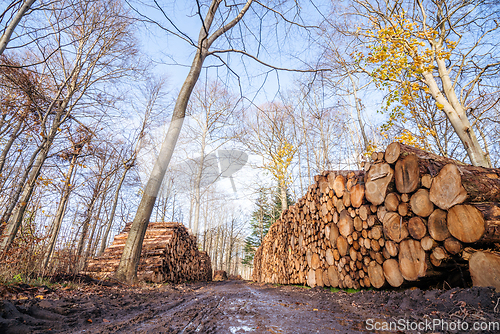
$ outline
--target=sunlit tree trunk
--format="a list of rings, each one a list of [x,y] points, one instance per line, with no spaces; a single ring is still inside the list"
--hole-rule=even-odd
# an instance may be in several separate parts
[[[437,59],[439,74],[440,79],[443,85],[444,95],[440,90],[438,85],[432,73],[428,72],[423,73],[424,78],[431,94],[436,101],[443,106],[443,110],[464,146],[471,161],[472,165],[486,167],[492,167],[490,162],[483,150],[467,117],[464,109],[457,97],[452,85],[444,60]]]
[[[139,261],[143,242],[146,231],[157,196],[178,139],[184,119],[189,99],[199,77],[204,61],[208,54],[210,46],[214,41],[236,25],[242,18],[252,3],[252,0],[248,1],[240,12],[237,17],[224,26],[216,30],[212,35],[208,35],[217,11],[221,1],[219,0],[213,0],[209,8],[206,16],[203,22],[203,26],[200,30],[198,41],[198,47],[187,77],[181,89],[177,98],[169,128],[150,176],[140,203],[129,232],[119,266],[116,271],[116,278],[123,281],[130,282],[136,281],[137,277],[137,268]]]
[[[2,55],[6,48],[16,27],[19,23],[23,16],[24,16],[31,6],[35,1],[36,0],[26,0],[20,8],[12,20],[9,24],[4,31],[4,32],[0,39],[0,55]]]

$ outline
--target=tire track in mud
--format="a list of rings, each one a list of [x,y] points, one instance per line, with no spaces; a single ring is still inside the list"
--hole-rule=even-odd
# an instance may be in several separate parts
[[[108,324],[103,324],[81,331],[87,333],[175,333],[179,334],[196,333],[301,333],[362,333],[351,312],[348,319],[341,306],[332,311],[330,302],[328,306],[309,302],[316,294],[307,290],[299,290],[303,296],[299,302],[297,298],[297,292],[286,288],[281,289],[274,287],[254,285],[241,281],[227,281],[208,285],[203,291],[197,291],[178,300],[161,303],[146,303],[134,307],[130,314]],[[362,324],[362,318],[357,322]]]
[[[68,293],[63,291],[40,299],[34,298],[0,300],[0,333],[172,333],[176,334],[199,333],[288,333],[368,333],[364,322],[371,318],[378,320],[402,318],[418,320],[430,316],[451,319],[457,316],[466,317],[470,321],[478,320],[498,321],[500,294],[489,288],[478,288],[443,290],[363,291],[352,295],[342,291],[334,293],[321,288],[307,289],[295,286],[280,286],[240,281],[224,281],[160,286],[95,288],[87,287]]]
[[[205,292],[187,297],[185,297],[180,300],[162,305],[145,305],[149,309],[138,314],[108,325],[102,326],[98,329],[86,331],[88,333],[163,333],[215,333],[216,326],[212,324],[214,317],[220,312],[219,306],[224,297],[217,296],[217,292],[213,292],[211,288],[207,288]]]
[[[350,319],[346,319],[346,315],[340,307],[331,310],[331,302],[328,306],[312,302],[297,299],[297,293],[291,293],[290,288],[284,288],[277,291],[276,287],[271,288],[236,282],[232,287],[237,289],[231,291],[234,296],[228,296],[223,307],[223,316],[219,324],[218,330],[222,333],[243,333],[247,332],[270,333],[327,333],[331,332],[344,333],[360,333],[364,332],[360,327],[364,319],[358,316],[350,314]],[[299,291],[306,294],[309,290]]]

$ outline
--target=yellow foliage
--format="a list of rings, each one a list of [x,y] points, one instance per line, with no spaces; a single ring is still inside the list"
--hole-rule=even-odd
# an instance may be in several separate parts
[[[435,59],[450,59],[452,52],[459,43],[446,39],[441,47],[431,47],[429,40],[437,40],[438,32],[434,29],[419,22],[415,22],[406,16],[406,11],[383,19],[373,17],[373,28],[362,31],[358,28],[358,33],[362,34],[369,39],[369,51],[366,56],[360,52],[356,53],[357,62],[376,65],[371,74],[377,87],[389,91],[382,111],[390,113],[389,121],[383,126],[383,130],[389,130],[396,120],[401,120],[404,114],[402,108],[414,114],[418,113],[414,103],[419,98],[430,98],[428,88],[424,83],[424,73],[433,71]],[[409,134],[403,134],[402,140],[410,140]],[[437,107],[443,109],[443,105],[437,103]]]
[[[395,141],[411,146],[421,149],[425,149],[424,148],[421,144],[422,144],[422,138],[413,134],[408,130],[404,129],[401,135],[394,137]]]
[[[373,141],[369,141],[368,146],[366,152],[363,153],[364,156],[369,157],[370,157],[372,153],[377,151],[377,147],[375,143]],[[383,136],[384,134],[387,139],[387,133],[386,135],[383,131],[382,134]]]
[[[289,180],[289,167],[297,150],[294,146],[285,140],[280,142],[278,148],[273,152],[271,150],[270,155],[271,159],[270,162],[264,165],[264,168],[271,172],[273,176],[277,178],[279,183],[284,185],[288,184]]]

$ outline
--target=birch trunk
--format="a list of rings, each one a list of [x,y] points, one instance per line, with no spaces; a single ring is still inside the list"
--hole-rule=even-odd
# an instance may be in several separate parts
[[[280,193],[282,208],[282,212],[288,209],[287,196],[287,188],[285,183],[284,181],[280,183]]]
[[[427,71],[423,73],[424,79],[434,100],[438,103],[443,106],[443,110],[464,146],[472,165],[486,167],[492,167],[480,144],[461,104],[455,92],[445,64],[443,59],[437,59],[439,75],[443,85],[444,95],[441,91],[432,73]]]

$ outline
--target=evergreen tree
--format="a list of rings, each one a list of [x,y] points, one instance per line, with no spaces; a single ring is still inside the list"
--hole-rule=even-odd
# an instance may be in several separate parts
[[[251,234],[245,239],[245,249],[244,247],[245,256],[242,262],[243,264],[251,266],[256,250],[261,244],[270,227],[280,216],[282,209],[282,204],[280,196],[279,188],[270,194],[270,189],[262,187],[259,190],[259,196],[256,202],[256,208],[251,216],[250,223]],[[290,206],[293,202],[289,193],[287,193],[287,201]]]

